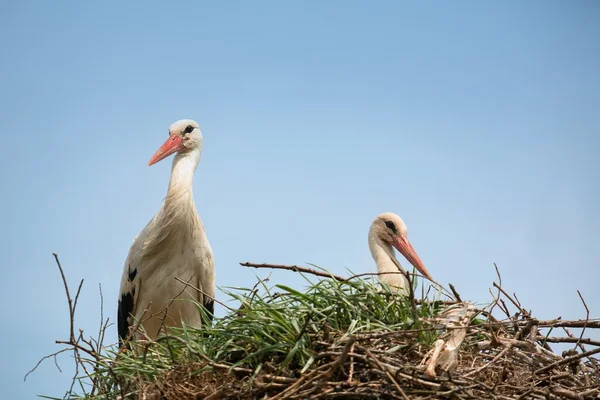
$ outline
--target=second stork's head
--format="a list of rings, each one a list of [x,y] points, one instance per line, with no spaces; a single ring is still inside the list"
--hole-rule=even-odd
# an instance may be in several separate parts
[[[151,158],[148,165],[152,165],[175,153],[184,153],[196,150],[200,150],[202,146],[202,141],[203,137],[198,124],[196,121],[189,119],[183,119],[172,124],[169,128],[169,137]]]
[[[397,215],[393,213],[382,213],[373,222],[370,229],[370,236],[380,240],[389,246],[393,246],[397,250],[424,276],[431,280],[432,278],[427,269],[412,246],[407,236],[407,227],[401,218]],[[392,253],[391,247],[388,247]]]

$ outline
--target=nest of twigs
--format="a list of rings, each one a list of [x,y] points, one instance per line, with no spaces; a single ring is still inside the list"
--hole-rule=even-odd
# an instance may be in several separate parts
[[[587,337],[600,329],[600,319],[589,319],[572,321],[535,319],[516,299],[494,283],[496,293],[490,305],[481,307],[462,301],[454,289],[449,294],[439,287],[415,297],[415,283],[409,296],[400,296],[364,277],[343,278],[308,268],[276,266],[302,273],[305,278],[310,274],[323,277],[301,291],[280,285],[268,286],[268,278],[247,289],[238,288],[225,293],[233,302],[223,303],[230,313],[203,328],[172,331],[153,342],[133,343],[134,350],[123,353],[114,348],[101,354],[96,349],[75,359],[88,369],[76,379],[82,393],[76,396],[72,387],[66,398],[142,399],[433,399],[600,399],[600,362],[592,355],[600,353],[600,342]],[[553,351],[552,347],[561,347],[567,351]]]

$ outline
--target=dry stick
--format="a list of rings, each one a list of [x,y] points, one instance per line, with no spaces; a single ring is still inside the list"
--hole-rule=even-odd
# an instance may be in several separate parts
[[[188,286],[190,281],[196,277],[196,276],[195,272],[189,279],[186,283],[182,281],[177,277],[175,277],[175,279],[180,281],[181,282],[185,285],[179,293],[173,298],[170,301],[161,313],[163,313],[159,327],[156,336],[158,336],[162,330],[163,329],[166,318],[167,318],[168,310],[178,297],[179,297],[184,293]],[[166,330],[165,328],[165,333],[167,333]]]
[[[467,373],[463,375],[463,377],[467,377],[473,375],[474,375],[484,370],[495,362],[503,356],[509,351],[512,349],[512,345],[508,345],[490,361],[477,369]]]
[[[349,371],[347,382],[348,384],[352,384],[353,377],[354,371],[354,358],[351,354],[350,358],[350,362]],[[354,348],[356,344],[356,342],[353,342],[349,352],[352,353],[354,353]]]
[[[27,377],[36,370],[43,361],[52,357],[54,357],[56,367],[58,368],[61,373],[62,371],[58,365],[56,360],[56,356],[61,353],[71,350],[70,348],[64,348],[59,351],[52,354],[47,355],[41,358],[37,363],[32,369],[28,371],[24,377],[24,381],[26,381]]]
[[[369,272],[356,274],[351,276],[347,278],[343,278],[343,282],[347,282],[360,277],[371,276],[375,276],[395,274],[405,274],[405,272],[399,271],[391,271],[389,272]],[[440,287],[440,288],[444,289],[440,284],[420,274],[415,272],[416,273],[411,273],[411,275],[419,277],[430,280],[432,282]],[[452,298],[446,293],[441,293],[444,295],[450,298]]]
[[[535,371],[535,374],[540,374],[548,371],[559,366],[567,364],[580,359],[584,357],[588,357],[595,354],[600,353],[600,348],[592,350],[572,356],[565,358],[549,365],[540,369]]]
[[[278,269],[310,274],[321,277],[332,278],[340,282],[347,282],[353,279],[364,276],[377,276],[387,274],[396,274],[400,273],[404,274],[404,272],[400,271],[376,273],[363,273],[354,275],[347,278],[337,275],[331,273],[323,272],[310,268],[293,265],[285,265],[264,263],[260,264],[249,262],[244,262],[239,265],[246,267],[258,268]],[[429,279],[429,280],[438,286],[443,290],[445,290],[442,285],[433,280]],[[428,279],[422,275],[418,274],[414,274],[415,276],[419,276],[423,278]],[[451,297],[444,293],[447,297],[451,298]]]
[[[294,344],[296,344],[302,337],[306,332],[309,324],[312,321],[313,315],[312,311],[306,318],[305,322],[304,322],[303,326],[296,337],[295,341],[294,339]]]
[[[184,281],[177,277],[175,277],[175,279],[184,284],[199,292],[222,306],[233,312],[239,311],[230,307],[224,303],[209,295],[201,289],[189,283],[184,282]]]
[[[449,283],[449,286],[452,292],[456,298],[457,301],[462,302],[461,296],[455,288],[453,284]]]
[[[354,335],[358,341],[363,340],[375,339],[398,335],[405,335],[428,331],[433,331],[439,328],[432,326],[430,327],[425,327],[417,329],[409,329],[397,331],[377,332],[360,334]],[[538,326],[543,327],[555,327],[557,323],[561,326],[579,326],[583,321],[576,320],[578,321],[538,321]],[[504,321],[499,321],[484,323],[475,326],[471,326],[468,328],[482,328],[501,327],[511,325],[515,323],[515,321],[509,320]],[[527,324],[531,319],[524,319],[516,322],[519,325]],[[445,329],[449,330],[458,329],[465,329],[462,327],[447,326]]]
[[[591,345],[596,346],[600,346],[600,341],[595,341],[590,338],[562,337],[546,337],[541,335],[537,335],[537,340],[541,341],[545,341],[551,343],[575,343]]]
[[[292,395],[292,392],[300,387],[305,386],[303,385],[300,384],[308,380],[306,383],[310,383],[316,379],[312,376],[317,374],[331,365],[331,363],[327,363],[308,373],[303,375],[297,379],[294,383],[285,389],[281,392],[269,398],[269,400],[284,399]],[[307,378],[311,378],[309,381]]]
[[[578,289],[577,292],[585,308],[586,312],[586,322],[582,330],[580,335],[579,340],[575,346],[576,347],[581,346],[580,347],[582,351],[586,351],[585,350],[582,345],[580,346],[580,342],[585,332],[589,318],[589,313],[590,315],[589,309],[580,291]]]
[[[512,317],[508,308],[504,300],[505,299],[499,298],[499,307],[505,314],[508,318],[512,318]]]
[[[493,299],[494,297],[494,302],[493,302],[489,312],[489,315],[491,315],[495,306],[499,306],[499,302],[501,295],[500,297],[501,292],[499,290],[497,296],[494,296],[491,291],[492,290],[489,290],[491,295]],[[497,266],[495,262],[494,265],[498,278],[500,284],[500,288],[502,285],[502,280],[501,275]]]
[[[73,324],[74,326],[74,310],[70,293],[64,272],[61,265],[56,253],[52,253],[58,266],[64,286],[68,302],[69,309],[70,323],[70,340],[74,342],[75,340],[74,329]],[[82,280],[79,287],[81,287],[83,280]]]
[[[494,301],[491,304],[491,306],[490,311],[483,311],[482,309],[482,314],[486,316],[488,321],[494,322],[498,322],[498,321],[492,314],[493,309],[496,305],[500,308],[501,308],[498,302],[498,298],[495,297],[490,288],[488,291]],[[510,318],[510,315],[507,317]]]
[[[510,315],[504,303],[501,299],[501,294],[500,289],[495,297],[491,290],[492,289],[488,289],[490,294],[494,300],[489,311],[487,320],[490,321],[493,317],[494,321],[496,319],[492,316],[493,310],[496,306],[502,310],[510,320]],[[495,270],[497,274],[500,288],[502,285],[502,278],[496,263],[494,263]],[[492,330],[491,333],[493,341],[498,341],[497,336],[498,332]],[[504,305],[504,308],[501,306]]]
[[[258,292],[258,289],[257,289],[260,284],[264,284],[264,282],[268,282],[270,281],[271,273],[269,273],[269,274],[266,278],[262,279],[259,277],[255,275],[257,279],[257,281],[253,286],[251,290],[252,295],[249,300],[248,305],[251,305],[254,299]],[[240,306],[241,310],[242,306]]]
[[[539,321],[538,326],[545,327],[555,327],[578,328],[583,328],[585,325],[588,328],[600,328],[600,319],[589,319],[589,321],[583,320],[567,320],[563,321],[559,319],[557,320],[549,320]]]
[[[103,294],[102,290],[101,283],[99,283],[100,303],[100,322],[97,340],[97,343],[99,343],[99,351],[100,349],[101,343],[103,343],[104,331],[103,333],[104,319],[103,309],[104,303]]]
[[[378,368],[382,370],[394,385],[398,391],[402,396],[405,400],[410,400],[409,398],[400,386],[396,380],[387,368],[383,366],[381,362],[376,358],[370,350],[366,349],[365,348],[367,356],[376,364]]]
[[[293,265],[285,265],[269,264],[265,263],[259,264],[248,262],[240,263],[240,265],[245,267],[260,268],[279,269],[286,270],[290,270],[295,272],[299,272],[306,273],[322,277],[332,278],[341,282],[347,281],[347,279],[343,277],[336,275],[319,271],[309,268]]]
[[[74,299],[72,299],[63,268],[56,253],[52,253],[60,272],[68,303],[70,324],[69,329],[69,340],[67,341],[56,340],[55,344],[64,344],[70,346],[73,351],[73,356],[76,361],[75,370],[75,374],[72,380],[71,386],[68,393],[71,393],[75,383],[76,379],[79,374],[79,366],[81,365],[86,373],[85,363],[81,356],[80,351],[84,352],[96,360],[100,359],[99,354],[95,351],[93,347],[87,348],[80,345],[79,341],[82,336],[82,331],[80,330],[79,338],[76,339],[74,325],[75,311],[83,283],[83,278],[80,282]],[[57,355],[64,351],[60,351],[53,354]]]
[[[518,305],[519,309],[523,311],[523,312],[526,316],[530,316],[530,313],[525,310],[522,306],[520,301],[517,296],[515,292],[513,292],[513,296]]]
[[[356,274],[349,277],[348,278],[333,274],[316,270],[311,268],[294,265],[285,265],[264,263],[260,264],[249,262],[244,262],[239,265],[246,267],[250,267],[258,269],[261,268],[276,269],[289,270],[295,272],[308,273],[316,276],[334,279],[341,282],[346,282],[360,277],[369,276],[376,276],[390,274],[405,274],[401,271],[385,272],[371,272]]]
[[[516,308],[520,311],[523,316],[529,317],[529,313],[524,309],[521,307],[519,303],[515,300],[503,289],[495,282],[492,284],[497,288],[504,294],[507,299],[511,301]]]
[[[158,314],[153,314],[148,311],[152,305],[152,301],[150,301],[142,314],[139,319],[134,320],[135,323],[129,328],[129,332],[127,336],[123,341],[123,345],[133,340],[136,333],[143,323],[154,317],[154,316]],[[144,318],[145,314],[149,314],[145,319]]]
[[[96,342],[96,350],[98,354],[101,354],[104,341],[105,337],[106,330],[109,322],[109,318],[104,319],[104,315],[103,311],[104,307],[104,301],[101,283],[99,283],[99,290],[101,303],[100,308],[100,323],[98,335]],[[97,387],[96,382],[101,378],[97,377],[94,382],[90,395],[94,394],[96,390],[100,391],[100,388]],[[110,372],[113,373],[112,368],[110,368]]]
[[[402,271],[407,279],[409,288],[409,298],[413,320],[412,324],[416,323],[418,319],[418,315],[417,312],[415,299],[413,286],[413,282],[411,278],[409,273],[406,271]]]
[[[579,347],[583,352],[587,351],[581,342],[589,321],[589,316],[590,312],[588,307],[582,295],[578,289],[577,292],[585,308],[586,312],[586,321],[584,326],[581,332],[578,340],[575,346],[575,347]],[[598,372],[599,372],[598,366],[588,357],[588,359],[593,368]]]

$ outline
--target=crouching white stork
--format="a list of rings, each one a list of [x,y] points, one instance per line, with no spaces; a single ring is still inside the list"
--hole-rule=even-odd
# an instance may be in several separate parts
[[[382,213],[372,223],[369,232],[368,241],[371,254],[376,263],[379,275],[379,280],[394,288],[400,293],[407,295],[409,292],[409,283],[405,275],[406,272],[394,255],[393,245],[423,276],[431,280],[432,278],[408,239],[406,225],[398,215],[391,213]]]
[[[215,281],[213,254],[194,203],[192,190],[193,176],[200,159],[203,137],[198,124],[192,120],[180,120],[169,126],[169,137],[149,161],[149,166],[175,153],[168,190],[161,208],[134,240],[124,265],[118,302],[118,335],[121,342],[129,337],[133,330],[139,326],[143,329],[146,338],[153,339],[166,327],[179,327],[183,323],[189,326],[200,326],[202,318],[199,305],[203,305],[211,318],[214,311]]]

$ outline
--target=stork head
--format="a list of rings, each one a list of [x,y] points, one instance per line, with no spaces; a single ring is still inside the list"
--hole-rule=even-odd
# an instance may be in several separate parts
[[[373,222],[371,226],[371,234],[380,239],[385,243],[397,249],[422,275],[432,280],[432,278],[408,239],[407,234],[407,227],[401,218],[397,215],[393,213],[382,213]]]
[[[201,147],[202,143],[202,135],[198,123],[190,119],[183,119],[172,124],[169,128],[169,137],[151,158],[148,165],[152,165],[174,153],[179,152],[187,152]]]

